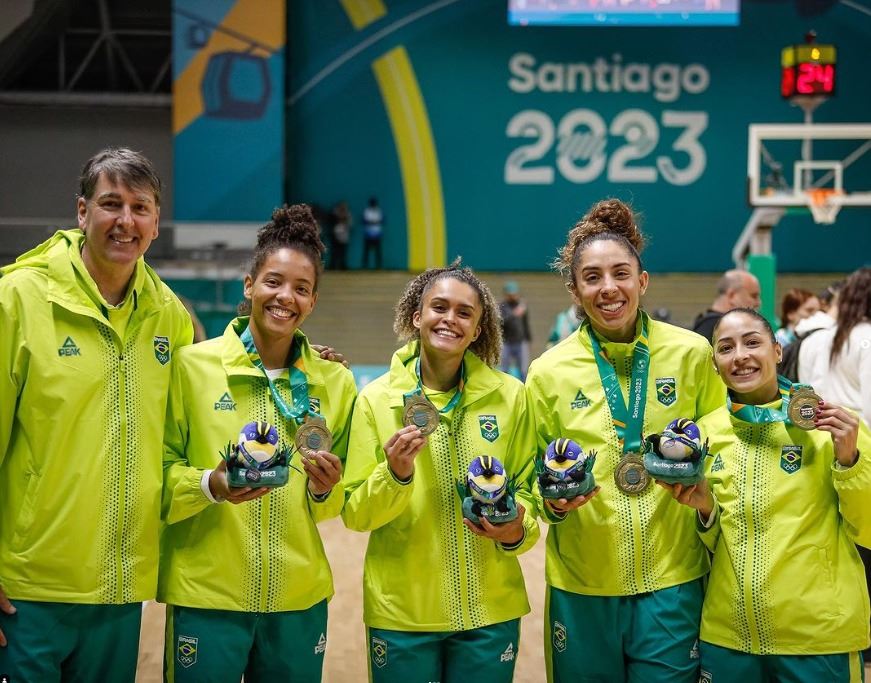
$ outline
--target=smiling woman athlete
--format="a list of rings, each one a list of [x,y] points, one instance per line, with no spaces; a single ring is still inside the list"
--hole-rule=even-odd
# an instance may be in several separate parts
[[[549,681],[660,681],[696,683],[698,676],[697,640],[702,597],[702,578],[708,570],[707,554],[695,531],[694,517],[651,482],[638,457],[642,435],[662,431],[674,418],[695,418],[717,409],[725,400],[725,388],[712,369],[710,344],[700,335],[651,319],[639,306],[650,279],[639,258],[644,243],[631,209],[617,199],[598,202],[570,232],[557,263],[575,303],[583,307],[586,318],[581,328],[533,362],[527,379],[527,394],[536,419],[540,453],[557,437],[573,438],[585,449],[599,452],[593,471],[600,488],[585,497],[539,504],[539,511],[552,525],[547,536],[546,571],[547,594],[545,632]]]
[[[714,330],[713,340],[716,365],[729,390],[729,404],[699,421],[701,432],[710,439],[710,454],[706,461],[707,480],[694,487],[669,486],[678,500],[698,510],[700,537],[713,553],[713,563],[704,602],[701,629],[701,680],[719,683],[764,683],[768,681],[857,683],[863,679],[860,651],[868,646],[869,601],[862,564],[854,543],[871,546],[871,432],[855,415],[829,402],[820,402],[810,423],[789,407],[802,388],[775,374],[782,351],[768,322],[753,309],[737,309],[725,314]]]
[[[535,449],[534,429],[520,381],[496,370],[501,345],[498,309],[487,286],[457,261],[449,267],[428,270],[411,281],[397,304],[394,329],[406,344],[394,354],[389,372],[363,388],[355,408],[344,484],[349,495],[342,515],[348,528],[371,531],[364,568],[364,620],[368,630],[371,680],[381,682],[439,681],[449,683],[474,679],[496,683],[512,681],[519,639],[519,618],[530,610],[517,555],[529,549],[539,536],[528,485]],[[468,465],[479,455],[495,456],[522,485],[516,494],[519,515],[514,521],[493,525],[483,518],[479,527],[464,519],[456,480],[465,481]],[[433,432],[426,437],[416,425],[403,426],[404,405],[409,401],[429,401]]]
[[[166,678],[170,681],[245,681],[320,681],[326,640],[327,601],[333,594],[332,576],[315,523],[339,514],[343,503],[340,457],[345,453],[356,390],[351,373],[340,364],[318,358],[300,328],[316,304],[324,247],[309,207],[296,205],[275,210],[272,221],[259,231],[253,265],[244,282],[244,294],[250,305],[250,316],[234,319],[220,338],[185,348],[174,364],[165,435],[163,515],[165,519],[158,598],[169,605],[166,634]],[[272,489],[229,486],[226,463],[218,455],[229,441],[235,443],[244,424],[254,421],[274,424],[282,443],[292,445],[299,425],[314,412],[323,417],[334,440],[331,452],[317,451],[312,459],[294,454],[292,462],[305,475],[291,469],[287,485]]]

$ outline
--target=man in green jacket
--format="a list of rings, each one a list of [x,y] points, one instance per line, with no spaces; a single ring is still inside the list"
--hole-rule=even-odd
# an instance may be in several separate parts
[[[172,356],[193,339],[190,319],[182,304],[142,259],[159,230],[160,182],[149,160],[128,149],[105,149],[90,159],[83,168],[77,205],[78,230],[63,230],[0,271],[0,488],[0,672],[13,680],[133,680],[135,676],[142,601],[153,598],[156,591],[162,467],[162,439]]]

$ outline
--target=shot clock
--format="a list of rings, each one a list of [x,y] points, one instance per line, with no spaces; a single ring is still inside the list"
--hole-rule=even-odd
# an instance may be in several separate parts
[[[825,98],[835,95],[836,73],[836,49],[834,45],[822,45],[815,42],[816,34],[810,31],[805,38],[806,42],[802,45],[792,45],[783,49],[781,55],[781,94],[785,99],[808,98]]]

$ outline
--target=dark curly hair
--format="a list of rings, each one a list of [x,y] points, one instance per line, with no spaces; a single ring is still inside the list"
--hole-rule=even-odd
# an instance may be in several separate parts
[[[431,287],[441,279],[454,279],[468,285],[476,291],[482,308],[482,314],[480,322],[481,331],[477,339],[471,343],[469,349],[490,367],[496,366],[500,358],[502,341],[500,317],[498,307],[488,286],[476,276],[470,268],[461,265],[461,258],[457,257],[448,267],[427,269],[409,282],[395,307],[395,315],[393,329],[402,343],[421,338],[419,331],[413,324],[414,311],[421,311],[424,297]]]
[[[624,247],[636,261],[640,272],[644,269],[640,255],[645,245],[645,239],[637,226],[637,217],[629,205],[614,198],[600,201],[591,207],[585,216],[569,231],[566,244],[559,250],[558,258],[552,263],[553,267],[563,275],[567,284],[573,291],[576,287],[575,272],[580,262],[581,256],[586,247],[596,241],[607,240],[616,242]]]
[[[266,259],[277,250],[287,248],[297,251],[308,257],[315,269],[315,280],[313,288],[316,293],[319,279],[324,270],[323,255],[326,249],[320,237],[320,230],[309,205],[303,204],[295,204],[274,209],[271,221],[258,230],[257,241],[249,273],[250,279],[255,280]],[[250,313],[250,302],[246,300],[239,305],[239,314],[246,315]]]

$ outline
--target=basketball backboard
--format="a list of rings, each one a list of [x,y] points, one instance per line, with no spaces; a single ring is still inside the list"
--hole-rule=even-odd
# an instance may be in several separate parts
[[[871,124],[753,124],[749,128],[748,163],[749,203],[756,208],[804,209],[809,211],[818,224],[833,224],[840,209],[846,206],[871,206],[871,153]]]

